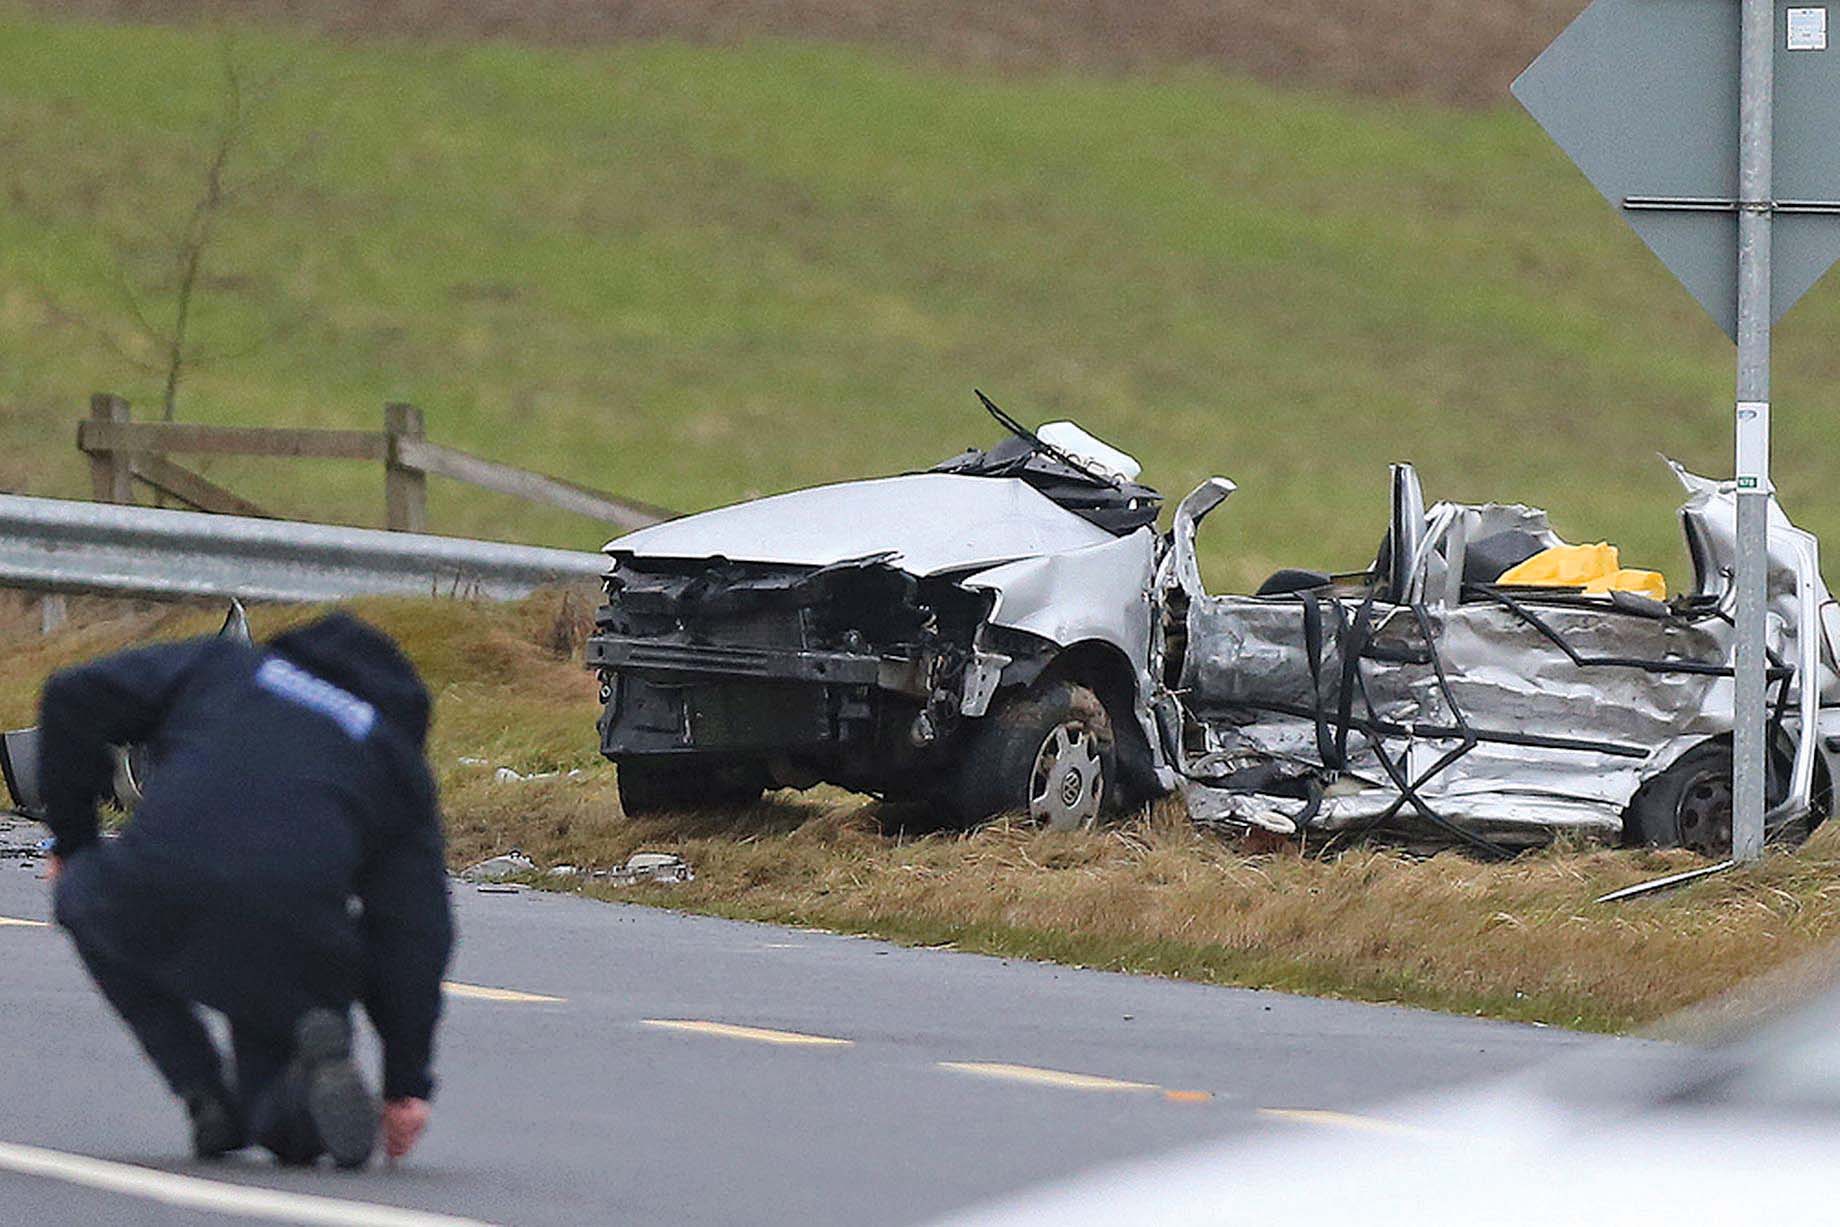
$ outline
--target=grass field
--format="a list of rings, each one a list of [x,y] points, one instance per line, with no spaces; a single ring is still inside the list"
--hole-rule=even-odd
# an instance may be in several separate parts
[[[1204,542],[1220,583],[1253,583],[1275,565],[1360,566],[1382,529],[1386,461],[1417,459],[1432,497],[1519,499],[1551,506],[1568,536],[1619,540],[1634,563],[1681,569],[1662,448],[1712,472],[1728,470],[1729,346],[1529,121],[1510,108],[1464,111],[1252,84],[1191,68],[1118,77],[980,72],[843,46],[769,42],[722,48],[659,43],[566,50],[495,43],[348,43],[251,27],[235,32],[235,54],[250,79],[282,74],[254,114],[248,169],[284,168],[223,218],[195,331],[209,349],[250,352],[203,369],[182,389],[181,416],[202,421],[372,426],[391,397],[422,404],[438,439],[676,508],[693,509],[800,484],[921,466],[992,435],[969,395],[978,384],[1027,419],[1072,416],[1143,457],[1149,478],[1173,496],[1215,471],[1244,487]],[[0,239],[0,486],[67,495],[87,490],[71,427],[91,389],[117,389],[150,413],[159,390],[117,284],[126,275],[160,311],[164,242],[196,198],[221,89],[221,37],[208,30],[62,22],[0,6],[0,155],[8,169]],[[1778,478],[1791,511],[1818,531],[1840,531],[1826,405],[1840,385],[1840,296],[1823,287],[1780,330]],[[292,514],[375,521],[382,483],[368,467],[215,465],[227,482]],[[596,547],[599,526],[443,487],[432,505],[439,529]]]
[[[1401,1003],[1596,1030],[1635,1028],[1726,991],[1758,973],[1791,966],[1840,936],[1840,830],[1824,828],[1794,856],[1772,851],[1760,866],[1649,900],[1604,907],[1590,901],[1607,890],[1698,863],[1690,854],[1561,849],[1485,865],[1451,852],[1423,861],[1382,849],[1357,849],[1333,858],[1247,853],[1191,828],[1172,803],[1100,832],[1049,835],[997,825],[973,834],[902,835],[912,816],[832,791],[777,794],[743,813],[629,821],[619,813],[611,769],[595,755],[593,681],[574,658],[556,655],[557,628],[575,622],[554,594],[507,609],[452,603],[362,603],[359,608],[403,640],[437,696],[430,757],[440,777],[455,867],[519,846],[542,866],[612,867],[638,849],[680,852],[698,872],[693,884],[588,891],[671,907],[878,935],[902,941],[1202,980]],[[29,720],[35,691],[51,667],[145,638],[212,630],[217,611],[80,609],[69,630],[41,639],[22,604],[0,605],[0,728]],[[303,613],[255,610],[254,630],[264,637]],[[496,768],[563,774],[547,780],[501,781]]]

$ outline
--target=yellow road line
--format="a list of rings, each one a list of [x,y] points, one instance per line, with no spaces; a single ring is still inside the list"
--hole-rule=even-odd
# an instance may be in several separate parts
[[[941,1068],[974,1075],[1047,1086],[1094,1091],[1150,1091],[1162,1089],[1153,1084],[1013,1064],[978,1062],[939,1062]]]
[[[1423,1135],[1429,1131],[1419,1127],[1397,1122],[1328,1110],[1260,1108],[1259,1115],[1299,1123],[1377,1133]]]
[[[848,1046],[854,1044],[852,1040],[785,1031],[699,1020],[655,1019],[643,1019],[646,1026],[783,1045],[832,1046]]]
[[[171,1206],[309,1227],[487,1227],[476,1220],[403,1208],[217,1181],[36,1147],[0,1142],[0,1170],[55,1180]]]
[[[4,916],[0,916],[0,927],[8,926],[29,927],[49,927],[48,922]]]
[[[446,994],[452,997],[509,1003],[562,1003],[566,998],[513,990],[448,981],[441,985]]]

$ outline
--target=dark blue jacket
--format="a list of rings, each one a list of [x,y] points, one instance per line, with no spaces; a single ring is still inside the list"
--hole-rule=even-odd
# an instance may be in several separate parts
[[[141,801],[119,839],[117,864],[164,899],[212,901],[212,909],[294,931],[302,941],[349,946],[353,928],[365,952],[363,1002],[384,1043],[386,1097],[428,1095],[432,1046],[453,933],[435,788],[423,756],[430,700],[413,667],[387,636],[349,615],[335,614],[259,646],[211,637],[132,650],[55,674],[45,686],[41,704],[40,772],[47,819],[61,856],[78,854],[98,837],[96,803],[111,791],[113,745],[144,745],[149,753]]]

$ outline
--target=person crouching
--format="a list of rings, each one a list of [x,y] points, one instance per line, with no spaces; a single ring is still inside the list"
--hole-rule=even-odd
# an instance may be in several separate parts
[[[453,933],[435,788],[424,758],[430,699],[413,667],[386,635],[350,615],[334,614],[259,645],[216,637],[135,649],[56,673],[41,698],[40,778],[52,846],[53,909],[97,986],[190,1115],[194,1154],[213,1159],[256,1142],[291,1166],[328,1154],[342,1168],[365,1164],[380,1132],[392,1158],[409,1153],[429,1120],[434,1039]],[[149,757],[140,801],[118,839],[100,840],[96,804],[111,791],[112,746],[143,745]],[[351,1005],[360,1000],[383,1043],[382,1104],[373,1097],[353,1056]],[[233,1079],[199,1016],[201,1005],[229,1020]]]

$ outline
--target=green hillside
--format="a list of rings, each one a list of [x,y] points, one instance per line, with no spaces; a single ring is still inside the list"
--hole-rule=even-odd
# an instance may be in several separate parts
[[[1681,566],[1663,449],[1711,472],[1729,469],[1730,347],[1527,118],[1508,106],[1480,113],[1274,88],[1191,70],[1123,77],[975,72],[842,47],[779,42],[720,48],[656,44],[573,51],[483,43],[355,44],[247,28],[233,42],[253,114],[241,169],[261,180],[222,217],[197,312],[199,344],[228,355],[187,380],[179,415],[196,421],[375,426],[386,398],[416,401],[439,440],[684,510],[803,484],[918,466],[992,436],[969,392],[980,385],[1024,419],[1074,418],[1144,459],[1147,478],[1175,497],[1214,471],[1242,484],[1207,543],[1220,583],[1252,583],[1274,565],[1360,565],[1382,530],[1386,461],[1418,460],[1431,496],[1547,504],[1568,536],[1620,540],[1631,563]],[[71,24],[0,7],[0,486],[61,495],[88,490],[71,431],[90,390],[112,388],[157,413],[157,353],[136,331],[122,282],[138,287],[147,314],[170,310],[169,239],[197,198],[223,93],[224,37],[205,29]],[[1792,515],[1840,537],[1840,493],[1826,475],[1840,430],[1825,417],[1840,388],[1840,294],[1824,286],[1786,321],[1778,345],[1778,480]],[[381,514],[381,477],[362,464],[213,465],[225,482],[290,514],[372,522]],[[593,524],[439,486],[431,510],[439,530],[595,547],[606,534]]]

